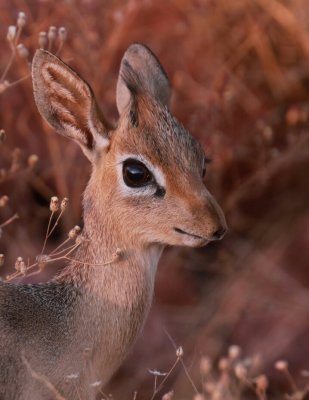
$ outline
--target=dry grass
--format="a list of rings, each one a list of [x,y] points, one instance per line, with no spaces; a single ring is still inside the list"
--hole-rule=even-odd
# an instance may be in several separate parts
[[[5,254],[2,276],[10,275],[19,255],[26,264],[40,254],[50,216],[49,203],[51,196],[70,197],[70,206],[61,218],[60,225],[48,240],[44,254],[49,254],[61,243],[65,241],[72,226],[80,223],[81,206],[80,197],[89,173],[89,166],[77,148],[55,134],[43,123],[34,105],[28,63],[38,45],[39,32],[48,31],[50,26],[67,27],[68,39],[61,51],[62,57],[80,72],[94,87],[103,110],[113,122],[117,119],[115,104],[115,87],[120,59],[127,45],[134,41],[144,42],[152,48],[167,69],[174,88],[172,107],[176,115],[202,143],[213,160],[208,173],[208,184],[227,213],[230,232],[224,241],[201,250],[171,249],[165,252],[157,278],[156,299],[150,318],[133,353],[106,390],[116,398],[131,398],[136,390],[138,399],[150,399],[153,392],[153,379],[147,368],[164,370],[174,362],[169,342],[164,332],[164,326],[185,350],[184,360],[199,391],[205,389],[199,377],[199,358],[207,353],[214,366],[231,343],[239,343],[245,355],[260,354],[263,360],[251,379],[265,372],[270,382],[268,399],[283,398],[283,393],[296,393],[273,365],[277,359],[289,359],[291,373],[302,388],[307,385],[298,371],[308,368],[309,351],[308,340],[309,296],[308,289],[309,229],[308,186],[309,146],[308,120],[309,116],[308,90],[309,76],[309,3],[305,0],[218,0],[120,1],[104,2],[97,0],[64,1],[4,0],[0,6],[0,74],[5,71],[14,51],[6,38],[8,25],[14,25],[19,11],[24,11],[28,19],[18,39],[30,53],[24,58],[15,53],[13,62],[4,79],[11,83],[0,94],[0,129],[5,129],[6,141],[1,131],[0,188],[0,224],[6,223],[17,212],[20,218],[2,227],[0,253]],[[175,399],[192,398],[194,391],[182,368],[175,368],[164,386],[166,392],[173,388]],[[38,280],[47,279],[56,272],[52,266],[29,279]],[[246,400],[256,395],[254,391],[245,389],[241,394]],[[215,383],[221,382],[223,371],[214,369]],[[50,47],[57,53],[60,43],[54,41]]]

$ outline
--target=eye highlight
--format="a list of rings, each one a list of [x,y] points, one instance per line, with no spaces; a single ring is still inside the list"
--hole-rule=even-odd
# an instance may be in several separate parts
[[[123,179],[125,183],[128,187],[136,188],[143,187],[147,185],[153,181],[153,177],[151,173],[145,165],[141,162],[137,160],[133,159],[128,159],[124,161],[122,173],[123,173]]]

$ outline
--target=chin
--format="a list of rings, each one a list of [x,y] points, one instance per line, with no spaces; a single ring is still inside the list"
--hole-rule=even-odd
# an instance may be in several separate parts
[[[186,238],[187,239],[183,240],[183,246],[193,247],[195,248],[207,246],[206,245],[210,242],[206,239]]]
[[[169,246],[182,246],[195,248],[202,247],[206,246],[209,242],[210,241],[205,238],[200,238],[200,239],[188,237],[189,238],[176,238],[173,240],[166,241],[165,244]]]

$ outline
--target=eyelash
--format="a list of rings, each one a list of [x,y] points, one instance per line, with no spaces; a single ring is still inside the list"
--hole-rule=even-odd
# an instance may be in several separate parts
[[[137,159],[133,158],[129,158],[121,162],[122,166],[122,176],[125,183],[128,187],[133,187],[141,189],[151,185],[156,187],[156,190],[154,194],[155,197],[163,198],[164,197],[166,193],[166,189],[158,184],[153,174],[143,162]],[[136,185],[135,186],[133,181],[130,182],[130,180],[128,176],[126,180],[125,171],[127,166],[129,168],[131,163],[131,166],[139,166],[146,169],[145,170],[149,172],[149,179],[145,183],[140,185],[136,182],[135,181]]]
[[[202,173],[202,177],[204,178],[206,173],[207,167],[206,169],[207,164],[211,163],[212,160],[206,156],[205,155],[204,162]]]

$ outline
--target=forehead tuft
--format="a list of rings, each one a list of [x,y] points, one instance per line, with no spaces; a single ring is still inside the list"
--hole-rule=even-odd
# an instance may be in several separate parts
[[[146,155],[151,160],[166,166],[176,167],[184,171],[188,169],[200,169],[204,159],[204,151],[199,143],[176,119],[170,112],[167,107],[161,105],[153,102],[144,112],[139,127],[130,129],[126,136],[126,146],[132,152],[136,151]]]

